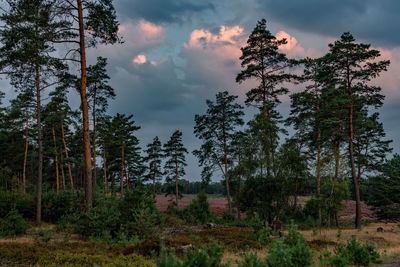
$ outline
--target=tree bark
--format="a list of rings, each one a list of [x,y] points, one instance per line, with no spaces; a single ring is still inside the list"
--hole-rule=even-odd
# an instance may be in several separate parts
[[[108,190],[108,184],[106,168],[106,156],[105,143],[103,139],[103,161],[104,177],[104,182],[105,190],[106,194]]]
[[[81,71],[80,88],[81,104],[82,108],[83,126],[84,157],[85,167],[85,186],[86,206],[88,207],[92,206],[92,165],[91,161],[90,140],[89,124],[88,105],[86,94],[86,85],[87,79],[86,60],[85,39],[84,32],[83,13],[82,0],[77,0],[78,14],[79,29],[79,33],[80,41],[79,39],[80,49],[79,48],[80,55]]]
[[[229,212],[232,212],[231,200],[230,193],[229,181],[228,172],[227,152],[226,138],[225,127],[223,124],[223,133],[224,151],[224,157],[225,177],[227,196]]]
[[[63,159],[62,150],[60,150],[60,166],[62,181],[62,187],[64,191],[66,187],[65,177],[64,170]]]
[[[94,93],[93,104],[92,116],[93,120],[93,181],[95,186],[97,182],[96,180],[97,178],[96,167],[96,114],[95,110],[96,102],[96,97],[97,89],[95,84],[95,89]]]
[[[37,188],[37,192],[36,215],[36,223],[39,224],[41,223],[41,210],[42,188],[42,180],[43,158],[43,147],[42,142],[41,119],[41,96],[39,68],[39,61],[38,54],[36,58],[35,69],[36,92],[37,96],[37,120],[38,142],[38,171]]]
[[[121,195],[123,195],[123,190],[124,186],[123,188],[124,172],[124,146],[122,146],[121,149],[121,179],[120,183],[121,191]]]
[[[57,195],[59,192],[59,179],[58,162],[58,154],[57,150],[56,141],[54,125],[52,125],[52,134],[54,146],[55,163],[56,171],[56,189]]]
[[[70,179],[70,184],[72,188],[74,188],[74,184],[72,174],[70,161],[69,163],[68,159],[69,159],[67,147],[65,139],[64,129],[63,122],[63,118],[61,118],[61,131],[62,139],[64,147],[64,150],[67,162],[67,166]]]
[[[178,187],[178,163],[176,159],[176,167],[175,165],[176,169],[175,167],[176,171],[175,184],[176,190],[175,195],[176,193],[176,205],[178,209],[178,200],[179,196]]]
[[[321,131],[318,124],[317,145],[317,168],[316,172],[317,186],[317,197],[321,196],[320,195],[320,183],[321,163]],[[318,102],[319,100],[319,92],[317,83],[315,82],[314,86],[315,90],[315,94]],[[319,224],[322,225],[322,220],[321,207],[318,207],[318,216]],[[317,102],[316,108],[316,112],[318,113],[320,109],[319,103]]]
[[[28,110],[27,106],[25,107],[26,111],[26,117],[25,134],[25,151],[24,156],[23,173],[23,186],[24,194],[26,191],[26,166],[27,162],[28,146],[29,145],[28,140],[28,133],[29,121]]]

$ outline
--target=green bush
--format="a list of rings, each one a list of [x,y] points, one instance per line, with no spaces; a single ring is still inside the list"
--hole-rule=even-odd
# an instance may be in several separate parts
[[[120,211],[118,207],[118,201],[113,197],[104,197],[102,201],[96,206],[89,209],[85,212],[79,212],[70,217],[71,220],[74,225],[74,232],[79,234],[86,238],[90,238],[104,241],[109,242],[113,238],[117,237],[120,229],[120,219],[121,215]]]
[[[207,200],[207,196],[204,190],[201,190],[198,194],[197,196],[184,211],[183,213],[186,221],[192,222],[196,222],[202,224],[204,224],[208,222],[211,217],[211,213],[209,208],[209,204]]]
[[[242,256],[242,260],[237,260],[236,262],[238,267],[263,267],[267,266],[267,263],[264,261],[259,260],[256,254],[252,253],[248,253],[250,254],[244,254],[240,256]]]
[[[334,255],[329,252],[325,252],[320,258],[321,265],[323,264],[338,267],[345,267],[350,265],[367,266],[371,263],[379,263],[380,255],[376,252],[375,247],[371,244],[366,243],[362,245],[354,236],[349,240],[348,240],[346,244],[338,244],[334,250]]]
[[[27,223],[25,221],[15,208],[8,213],[8,214],[5,219],[1,222],[0,227],[0,236],[5,237],[14,237],[21,234],[25,234],[26,232],[31,226]]]
[[[140,238],[145,238],[156,231],[162,224],[163,218],[156,206],[155,201],[152,196],[148,193],[141,187],[136,187],[135,189],[130,191],[126,192],[124,196],[119,203],[118,207],[121,212],[121,220],[122,230],[127,237],[130,238],[136,236]]]
[[[36,212],[35,203],[35,199],[33,196],[23,192],[24,191],[6,191],[0,190],[0,217],[3,218],[11,211],[15,208],[24,218],[28,218],[33,219],[35,218],[35,210]]]
[[[84,192],[81,190],[62,190],[57,194],[54,190],[50,190],[43,193],[42,198],[42,216],[44,221],[52,222],[56,222],[63,216],[74,213],[80,210],[84,205]]]
[[[163,245],[160,252],[160,256],[156,260],[156,265],[159,267],[221,267],[228,266],[221,263],[223,255],[223,248],[215,242],[213,242],[207,246],[203,246],[200,250],[199,246],[199,242],[197,241],[195,246],[192,251],[192,249],[188,248],[183,255],[182,260],[176,257],[173,250],[168,254],[167,250]]]

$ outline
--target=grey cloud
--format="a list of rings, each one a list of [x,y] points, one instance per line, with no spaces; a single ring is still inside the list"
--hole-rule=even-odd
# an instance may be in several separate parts
[[[149,21],[158,23],[162,22],[171,23],[180,23],[190,18],[193,14],[200,13],[207,10],[213,10],[215,7],[211,0],[204,0],[200,1],[192,0],[165,0],[161,1],[157,0],[149,0],[145,1],[135,0],[123,0],[116,2],[116,11],[124,17],[133,18],[142,18]]]
[[[358,0],[342,1],[328,0],[324,1],[316,0],[288,0],[284,1],[262,0],[257,0],[259,5],[258,9],[267,20],[271,20],[300,31],[312,32],[327,36],[337,37],[342,33],[346,31],[352,32],[357,39],[372,41],[374,45],[393,46],[400,45],[400,35],[396,34],[400,23],[400,1],[396,0],[377,1],[373,0]]]

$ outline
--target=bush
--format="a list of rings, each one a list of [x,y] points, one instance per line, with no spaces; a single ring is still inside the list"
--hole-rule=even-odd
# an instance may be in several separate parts
[[[203,246],[200,250],[199,245],[198,240],[193,250],[189,248],[186,250],[182,258],[183,259],[178,259],[175,255],[173,250],[169,254],[163,245],[161,249],[159,258],[156,259],[156,263],[158,267],[221,267],[228,266],[221,263],[223,255],[223,248],[214,242],[207,246]]]
[[[24,191],[15,191],[13,192],[0,190],[0,217],[3,218],[7,216],[14,208],[25,218],[34,219],[36,210],[35,205],[35,200],[33,196],[23,192]]]
[[[244,254],[240,256],[242,256],[242,261],[237,260],[236,262],[238,267],[263,267],[267,266],[267,263],[264,261],[259,260],[256,254],[252,253],[248,254]]]
[[[375,247],[371,244],[361,244],[353,235],[350,240],[348,240],[346,244],[339,244],[335,247],[333,256],[330,252],[325,252],[320,259],[321,264],[327,264],[333,266],[339,267],[343,267],[351,265],[356,265],[367,266],[371,263],[379,263],[380,261],[379,259],[380,255],[376,252]]]
[[[51,190],[50,191],[44,192],[42,196],[42,212],[43,220],[50,222],[56,222],[63,216],[77,212],[84,206],[84,195],[83,191],[79,190],[63,190],[58,193],[58,195],[55,191]]]
[[[207,196],[204,190],[201,190],[198,194],[197,196],[184,211],[183,214],[185,220],[189,222],[195,223],[196,222],[202,224],[204,224],[208,222],[211,217],[211,213],[209,208],[209,204],[207,200]]]
[[[120,219],[121,215],[120,211],[118,207],[118,201],[113,197],[104,197],[102,201],[96,206],[89,209],[85,212],[80,212],[76,213],[70,218],[74,226],[74,232],[79,234],[86,238],[90,238],[104,241],[109,242],[112,238],[116,238],[120,229]]]
[[[27,223],[25,221],[15,208],[8,213],[8,214],[5,219],[1,222],[0,227],[0,236],[5,237],[14,237],[21,234],[25,234],[26,232],[31,226]]]
[[[119,208],[121,212],[121,220],[122,230],[127,237],[130,238],[136,236],[140,238],[145,238],[156,231],[160,227],[162,223],[163,218],[156,206],[155,201],[152,196],[144,191],[144,189],[140,187],[136,187],[135,189],[130,191],[126,192],[119,204]]]

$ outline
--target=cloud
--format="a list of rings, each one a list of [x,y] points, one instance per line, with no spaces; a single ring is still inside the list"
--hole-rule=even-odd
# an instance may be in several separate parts
[[[339,37],[341,33],[348,31],[352,32],[356,37],[380,45],[392,47],[400,45],[400,35],[395,34],[398,30],[398,25],[400,25],[400,1],[396,0],[377,1],[375,0],[358,0],[344,1],[328,0],[324,1],[316,0],[288,0],[284,1],[262,0],[257,0],[258,4],[256,12],[272,21],[299,31],[317,33],[321,35],[333,37]]]
[[[161,25],[156,25],[150,22],[144,20],[140,20],[137,27],[138,27],[139,31],[144,38],[148,40],[152,40],[157,39],[163,36],[164,34],[164,27],[160,26]]]
[[[141,54],[140,54],[136,56],[132,61],[135,63],[140,65],[141,64],[147,63],[146,62],[147,60],[145,55]]]
[[[314,58],[319,57],[323,55],[322,51],[319,50],[314,48],[309,48],[307,49],[303,48],[295,37],[286,32],[281,30],[275,35],[278,40],[285,39],[286,39],[287,43],[283,45],[282,45],[278,48],[289,57],[294,58],[303,58],[307,57]]]
[[[400,47],[396,47],[391,49],[377,48],[381,52],[381,56],[378,60],[390,60],[390,65],[387,71],[382,73],[373,83],[381,87],[383,92],[387,98],[385,102],[395,102],[397,103],[400,99],[400,76],[398,75],[400,72]]]
[[[131,18],[144,19],[156,23],[181,23],[185,21],[190,20],[193,15],[200,14],[208,10],[214,10],[216,1],[206,0],[199,1],[195,0],[165,0],[161,1],[157,0],[149,0],[145,1],[137,0],[120,0],[115,3],[117,12],[124,18]]]

